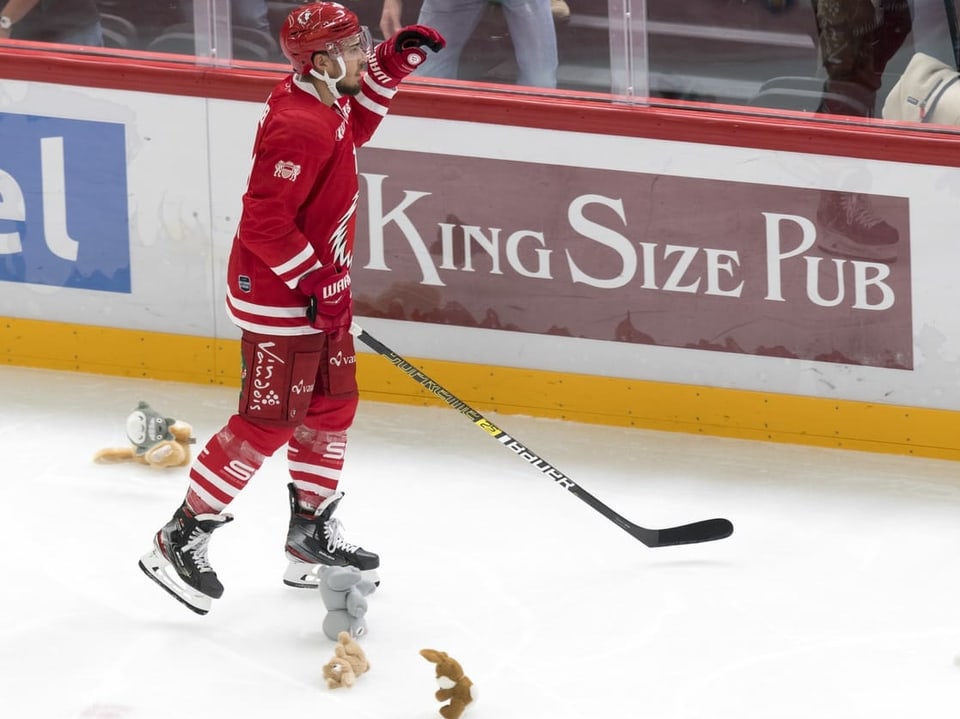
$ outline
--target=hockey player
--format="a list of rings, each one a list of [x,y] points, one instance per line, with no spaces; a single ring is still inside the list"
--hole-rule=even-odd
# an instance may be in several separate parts
[[[186,497],[169,522],[155,534],[153,549],[141,558],[140,569],[195,612],[205,614],[224,589],[207,557],[211,533],[233,519],[224,510],[268,458],[285,445],[291,481],[288,486],[291,512],[285,550],[289,564],[283,581],[294,587],[317,587],[319,567],[353,565],[375,580],[379,556],[345,540],[340,523],[333,515],[342,495],[338,490],[349,430],[358,404],[353,336],[348,332],[353,317],[350,276],[359,188],[356,149],[368,141],[384,116],[400,82],[426,58],[425,47],[438,52],[446,41],[429,26],[407,26],[370,51],[370,37],[353,12],[334,2],[317,2],[295,7],[280,30],[280,45],[295,71],[274,88],[261,115],[253,149],[253,163],[228,264],[227,312],[241,331],[242,383],[238,412],[207,443],[191,466]]]
[[[417,3],[419,10],[418,21],[436,27],[446,38],[448,47],[441,57],[429,57],[419,75],[441,78],[457,79],[463,54],[492,2],[499,5],[506,21],[518,69],[516,84],[544,88],[556,88],[558,63],[557,33],[554,20],[570,14],[569,6],[546,0],[423,0]],[[403,0],[383,0],[380,27],[384,37],[398,30],[403,10]]]

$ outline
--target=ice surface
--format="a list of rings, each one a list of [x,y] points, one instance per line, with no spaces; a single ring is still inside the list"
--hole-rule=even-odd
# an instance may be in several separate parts
[[[284,457],[274,456],[230,508],[237,520],[214,535],[209,556],[227,590],[206,617],[193,615],[146,578],[136,565],[154,533],[179,504],[186,487],[187,470],[92,464],[97,448],[125,445],[124,419],[140,399],[192,425],[202,445],[236,406],[236,389],[7,367],[0,368],[0,443],[7,459],[0,477],[0,716],[13,718],[164,719],[298,717],[404,719],[439,717],[433,666],[417,654],[422,647],[440,648],[459,660],[480,692],[465,719],[583,719],[600,715],[659,719],[954,719],[960,711],[960,561],[960,466],[949,462],[584,425],[524,417],[490,417],[627,519],[653,528],[725,515],[736,525],[732,538],[707,544],[650,550],[450,410],[363,402],[351,438],[339,512],[347,537],[382,555],[381,588],[370,598],[369,635],[361,640],[373,668],[351,689],[327,690],[320,673],[334,646],[320,631],[324,610],[318,594],[282,585],[287,508]]]

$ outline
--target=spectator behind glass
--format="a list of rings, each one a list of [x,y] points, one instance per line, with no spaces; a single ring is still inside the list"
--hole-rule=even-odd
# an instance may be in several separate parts
[[[5,4],[0,5],[0,39],[13,39],[93,46],[103,46],[100,16],[95,0],[6,0]]]
[[[877,94],[881,87],[886,66],[903,44],[912,27],[912,15],[908,0],[811,0],[816,22],[820,58],[827,75],[824,87],[824,97],[817,111],[824,114],[872,117],[876,115]],[[818,246],[827,252],[840,257],[893,264],[898,259],[900,235],[897,229],[875,213],[871,196],[867,193],[823,190],[817,210]],[[839,176],[832,176],[828,181],[844,185],[869,186],[871,176],[862,169],[852,169]]]
[[[268,4],[266,0],[230,0],[230,23],[235,27],[242,27],[255,29],[263,32],[273,37],[269,22],[268,9]],[[181,15],[185,21],[193,22],[193,1],[185,0],[180,3],[181,9]]]
[[[557,87],[558,56],[555,24],[550,0],[499,0],[509,31],[519,71],[517,83],[521,85],[550,88]],[[417,22],[434,28],[442,34],[447,43],[443,53],[429,55],[415,75],[453,79],[457,78],[462,52],[482,19],[490,4],[489,0],[423,0]],[[384,0],[380,28],[384,37],[391,37],[401,25],[402,0]]]
[[[912,18],[908,0],[811,0],[816,22],[820,58],[827,75],[825,86],[826,97],[820,109],[823,113],[875,117],[877,95],[886,65],[903,44],[912,27]],[[847,97],[851,102],[838,101],[837,95]]]

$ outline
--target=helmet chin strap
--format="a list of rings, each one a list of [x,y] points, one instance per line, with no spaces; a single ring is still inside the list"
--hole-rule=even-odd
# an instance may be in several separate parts
[[[335,99],[339,99],[341,96],[336,86],[338,82],[344,78],[346,74],[346,68],[342,57],[338,56],[336,58],[340,71],[339,75],[335,78],[331,78],[326,72],[320,73],[314,68],[311,67],[310,74],[314,77],[324,82],[327,86]]]

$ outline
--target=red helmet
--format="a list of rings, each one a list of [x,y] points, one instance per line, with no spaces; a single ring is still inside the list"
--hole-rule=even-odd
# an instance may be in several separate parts
[[[313,53],[326,52],[335,55],[339,53],[342,41],[358,36],[365,52],[369,49],[369,35],[360,24],[356,15],[338,2],[313,2],[295,8],[287,17],[279,33],[280,45],[284,54],[298,74],[306,74],[311,70]]]

